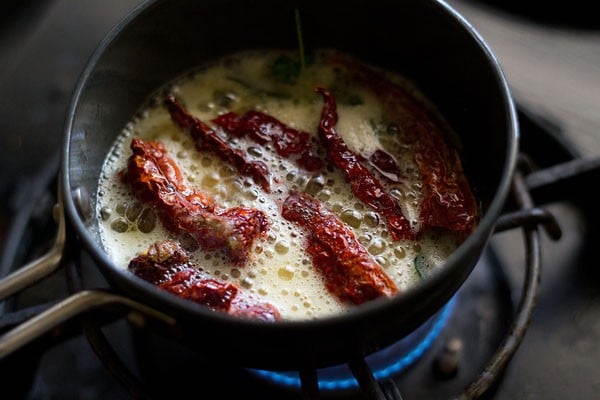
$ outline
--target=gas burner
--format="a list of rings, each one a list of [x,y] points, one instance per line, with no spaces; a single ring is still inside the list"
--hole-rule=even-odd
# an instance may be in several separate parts
[[[432,346],[452,314],[456,300],[452,298],[442,309],[408,336],[385,348],[366,357],[365,360],[371,370],[375,379],[380,380],[396,377],[423,357]],[[347,364],[343,364],[317,370],[319,391],[343,391],[359,388],[359,384]],[[290,388],[300,389],[302,385],[299,371],[284,372],[261,370],[248,370],[258,376],[274,384]]]

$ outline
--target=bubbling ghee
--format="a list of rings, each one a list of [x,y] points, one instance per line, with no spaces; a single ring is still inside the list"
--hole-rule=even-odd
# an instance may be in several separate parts
[[[340,67],[327,62],[332,50],[323,50],[315,53],[309,65],[299,66],[294,54],[281,51],[248,51],[232,55],[194,70],[160,88],[121,131],[104,163],[98,187],[99,193],[96,210],[103,247],[118,266],[126,269],[130,260],[154,242],[168,238],[178,240],[189,253],[192,261],[206,273],[218,280],[231,282],[276,307],[284,320],[312,319],[347,312],[355,305],[340,302],[329,293],[306,251],[306,232],[281,216],[281,206],[291,190],[309,193],[340,218],[402,292],[440,267],[461,241],[461,236],[449,231],[427,231],[413,240],[393,240],[382,216],[357,199],[343,173],[329,161],[317,133],[323,101],[313,90],[317,87],[329,88],[336,97],[339,120],[335,129],[350,149],[367,160],[376,150],[391,154],[400,168],[398,181],[380,178],[383,186],[399,205],[413,228],[418,228],[423,184],[410,145],[390,120],[380,100],[370,91],[349,79]],[[261,210],[268,217],[269,227],[266,237],[254,243],[249,261],[243,266],[233,265],[218,252],[204,252],[190,235],[172,233],[165,229],[151,206],[141,204],[119,177],[131,153],[129,146],[133,137],[161,142],[181,170],[188,187],[212,197],[220,207],[246,206]],[[191,137],[173,122],[161,100],[167,94],[175,96],[191,114],[208,123],[215,118],[231,111],[242,114],[251,109],[272,116],[292,128],[310,133],[315,154],[325,162],[322,168],[309,172],[290,159],[278,155],[271,143],[259,144],[246,137],[235,137],[211,124],[218,135],[234,148],[244,152],[248,159],[266,164],[273,179],[270,192],[266,192],[249,177],[242,176],[231,166],[210,152],[197,150]],[[394,82],[403,85],[422,101],[426,100],[403,77],[390,75]]]

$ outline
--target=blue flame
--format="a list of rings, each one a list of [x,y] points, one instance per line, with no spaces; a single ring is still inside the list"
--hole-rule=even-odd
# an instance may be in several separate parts
[[[439,335],[442,329],[446,324],[451,314],[456,298],[452,298],[443,308],[437,317],[433,325],[427,333],[409,352],[398,359],[379,367],[375,368],[371,365],[374,377],[378,380],[384,379],[402,372],[418,360],[432,345]],[[249,371],[257,375],[273,382],[279,385],[295,388],[301,388],[301,381],[299,377],[299,373],[294,371],[284,372],[250,369]],[[327,378],[319,377],[318,384],[320,390],[341,390],[355,388],[359,386],[357,381],[348,369],[348,377],[343,377]],[[370,356],[365,359],[370,364]],[[380,352],[385,352],[385,349]]]

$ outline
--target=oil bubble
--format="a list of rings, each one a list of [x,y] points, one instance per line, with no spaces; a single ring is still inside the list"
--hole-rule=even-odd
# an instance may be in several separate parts
[[[132,222],[136,220],[140,214],[143,208],[144,208],[142,204],[136,201],[130,204],[129,205],[126,210],[125,215],[126,216],[128,220]]]
[[[305,190],[308,194],[315,196],[318,193],[324,188],[325,184],[325,178],[321,175],[316,175],[311,178],[306,185]]]
[[[112,210],[110,207],[106,206],[105,206],[101,208],[100,213],[101,218],[105,221],[109,220],[111,215],[112,215]]]
[[[155,211],[150,208],[146,207],[141,213],[137,221],[137,227],[140,232],[145,233],[149,233],[153,231],[156,225],[157,220],[157,216]]]
[[[342,221],[343,221],[350,226],[354,228],[359,228],[361,224],[362,220],[362,216],[361,213],[356,210],[349,209],[342,211],[341,217]]]
[[[288,253],[289,249],[289,245],[287,243],[283,242],[277,242],[274,247],[276,253],[283,255]]]
[[[278,269],[278,277],[281,279],[285,281],[289,281],[293,279],[295,273],[293,268],[289,267],[286,267]]]
[[[111,223],[111,229],[115,231],[116,232],[123,233],[129,230],[129,225],[127,221],[123,218],[120,217],[116,219]]]
[[[363,220],[368,227],[372,228],[376,227],[379,223],[379,217],[376,212],[369,211],[364,214],[363,219]]]
[[[386,246],[385,242],[379,239],[374,239],[370,245],[368,249],[369,252],[374,255],[378,255],[382,253],[385,250]]]
[[[396,247],[394,250],[394,255],[399,259],[403,259],[406,255],[406,250],[402,247]]]

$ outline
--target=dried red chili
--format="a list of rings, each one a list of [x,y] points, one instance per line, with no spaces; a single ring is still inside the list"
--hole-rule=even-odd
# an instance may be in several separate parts
[[[266,165],[259,161],[249,161],[241,150],[233,148],[221,138],[205,123],[191,114],[172,96],[165,97],[165,103],[173,121],[183,129],[189,132],[193,139],[198,150],[208,150],[213,152],[223,160],[229,163],[237,169],[240,174],[251,177],[257,183],[266,191],[270,191],[270,174]]]
[[[192,235],[205,250],[213,251],[222,250],[235,264],[243,264],[248,258],[250,250],[255,239],[266,234],[268,223],[266,216],[260,211],[252,208],[236,207],[225,209],[217,209],[213,201],[200,193],[187,189],[184,184],[179,169],[173,160],[169,158],[163,145],[158,142],[145,142],[138,138],[134,138],[131,144],[132,154],[129,159],[127,167],[122,176],[125,182],[129,184],[137,198],[141,201],[153,205],[166,228],[174,232],[186,232]]]
[[[291,155],[297,155],[296,163],[303,168],[309,171],[314,171],[322,167],[322,160],[315,155],[311,148],[310,133],[297,130],[290,127],[273,117],[264,113],[257,111],[248,111],[243,115],[239,115],[233,112],[226,113],[216,118],[212,121],[226,131],[238,137],[248,136],[253,140],[262,145],[272,141],[276,151],[280,156],[287,157]]]
[[[268,303],[261,302],[242,290],[236,285],[219,281],[204,273],[191,263],[189,257],[177,242],[166,240],[151,245],[147,250],[130,261],[129,268],[133,273],[145,280],[163,289],[180,297],[208,307],[214,310],[237,316],[267,321],[274,321],[280,319],[280,313],[275,307]]]
[[[385,272],[371,257],[349,228],[331,212],[326,209],[320,202],[305,193],[292,192],[284,201],[282,209],[282,216],[286,219],[295,223],[305,229],[308,236],[307,251],[311,258],[314,266],[324,278],[326,288],[341,301],[350,301],[355,304],[360,304],[381,296],[392,296],[398,292],[396,285]]]
[[[449,144],[439,122],[412,96],[401,86],[391,81],[381,73],[342,56],[332,56],[329,62],[342,66],[349,72],[351,79],[359,83],[372,92],[380,101],[407,142],[412,145],[415,161],[423,182],[423,198],[420,215],[420,231],[430,228],[441,228],[454,231],[470,232],[474,229],[478,214],[476,202],[464,172],[458,152],[455,147]]]
[[[394,240],[411,239],[415,237],[410,227],[409,221],[405,218],[399,205],[385,190],[377,179],[361,162],[361,157],[350,150],[343,140],[337,133],[334,127],[338,119],[335,99],[330,92],[322,88],[317,88],[316,91],[321,94],[324,100],[321,119],[318,130],[323,142],[327,147],[328,155],[332,162],[344,172],[353,192],[360,200],[385,217]]]

